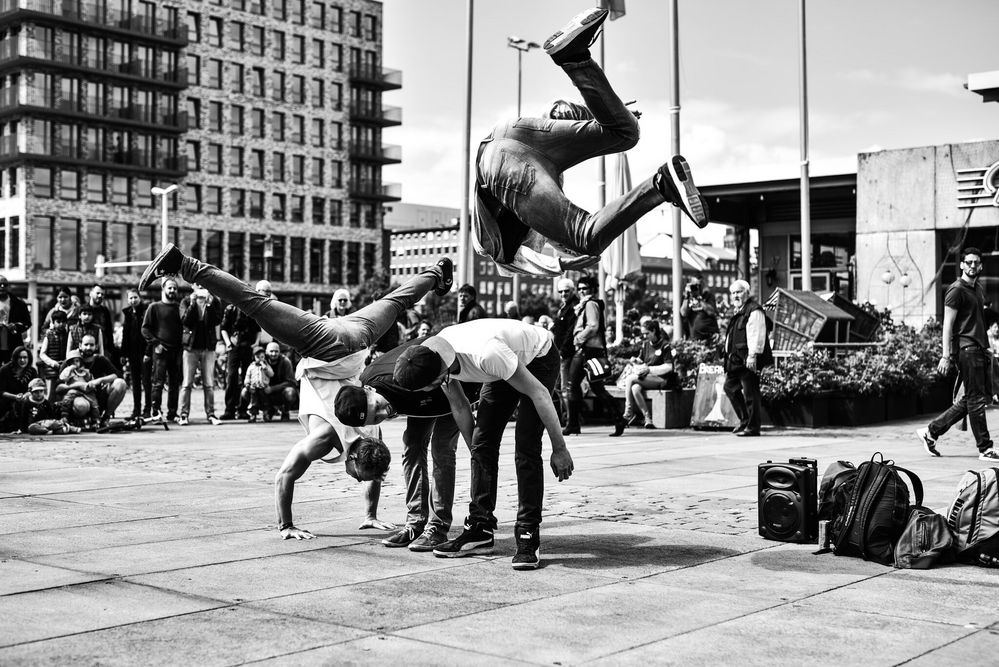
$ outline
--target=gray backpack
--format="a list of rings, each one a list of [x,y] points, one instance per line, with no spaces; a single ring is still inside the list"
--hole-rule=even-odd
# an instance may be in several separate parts
[[[962,562],[978,563],[978,554],[983,553],[994,555],[999,543],[999,468],[991,468],[978,471],[969,470],[958,483],[957,494],[949,509],[947,516],[947,524],[954,536],[957,559]]]

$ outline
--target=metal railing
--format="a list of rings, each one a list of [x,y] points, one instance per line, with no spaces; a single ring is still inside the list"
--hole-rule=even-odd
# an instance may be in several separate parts
[[[348,151],[350,156],[360,158],[365,158],[385,163],[393,163],[400,162],[402,158],[402,151],[401,146],[390,144],[382,144],[377,142],[367,141],[353,141],[348,146]]]
[[[368,63],[351,63],[349,69],[349,77],[354,80],[376,85],[381,88],[387,89],[402,88],[402,70],[384,68]]]

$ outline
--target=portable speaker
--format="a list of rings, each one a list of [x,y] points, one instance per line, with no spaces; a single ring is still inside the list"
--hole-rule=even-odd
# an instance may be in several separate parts
[[[768,462],[758,465],[759,514],[759,534],[766,539],[789,542],[816,543],[818,535],[817,504],[817,460],[808,458],[794,458],[785,464]]]

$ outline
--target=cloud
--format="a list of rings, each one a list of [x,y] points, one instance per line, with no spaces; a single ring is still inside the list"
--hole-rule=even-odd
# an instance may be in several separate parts
[[[868,69],[858,69],[843,72],[839,74],[839,78],[845,81],[901,90],[924,94],[929,93],[957,97],[966,95],[963,85],[965,81],[964,77],[951,73],[932,72],[917,68],[907,67],[888,71],[875,71]]]

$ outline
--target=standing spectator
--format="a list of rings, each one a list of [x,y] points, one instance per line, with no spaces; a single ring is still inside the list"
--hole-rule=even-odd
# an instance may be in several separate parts
[[[486,317],[485,310],[476,302],[476,290],[469,284],[464,284],[459,288],[457,296],[458,313],[457,322],[462,323]]]
[[[122,310],[122,332],[121,363],[123,370],[127,369],[130,377],[133,401],[133,410],[131,418],[141,417],[150,418],[151,384],[151,353],[147,353],[148,344],[142,333],[142,326],[148,305],[141,300],[138,290],[130,289],[127,293],[128,306]]]
[[[981,250],[968,246],[962,253],[961,276],[948,287],[944,299],[944,315],[942,331],[942,356],[937,368],[939,373],[946,376],[951,372],[956,362],[959,380],[964,386],[964,393],[954,401],[953,405],[926,426],[918,430],[917,435],[928,453],[934,456],[940,456],[935,446],[936,440],[952,426],[967,417],[979,451],[979,460],[995,463],[999,458],[989,433],[986,415],[987,398],[992,395],[990,372],[992,362],[984,320],[984,288],[979,278],[983,268]]]
[[[39,351],[39,376],[48,381],[48,397],[54,398],[62,363],[65,359],[68,345],[67,315],[65,311],[54,308],[50,313],[50,326],[45,332]]]
[[[289,410],[297,408],[298,401],[298,391],[293,368],[289,358],[281,352],[279,344],[271,341],[265,348],[265,361],[272,371],[268,385],[263,390],[264,421],[270,421],[279,409],[281,421],[290,421]]]
[[[30,315],[27,305],[24,301],[9,291],[9,282],[5,276],[0,275],[0,363],[5,363],[11,359],[13,350],[17,348],[23,344],[23,333],[31,327]]]
[[[416,328],[415,327],[416,338],[422,338],[431,335],[433,327],[429,321],[425,320],[421,320]]]
[[[519,307],[515,301],[508,301],[504,306],[504,313],[506,318],[517,320],[522,320],[520,313]]]
[[[735,280],[729,289],[734,311],[728,326],[725,344],[725,365],[726,377],[724,389],[740,422],[733,432],[740,437],[760,437],[760,404],[759,373],[774,361],[767,333],[766,317],[761,306],[750,293],[750,284],[743,280]]]
[[[679,380],[674,367],[670,339],[662,330],[658,320],[650,317],[643,320],[640,326],[645,337],[639,357],[631,359],[634,371],[625,377],[623,383],[625,391],[626,407],[623,419],[630,425],[637,425],[637,420],[641,419],[646,429],[656,428],[644,394],[644,389],[675,389],[679,387]]]
[[[72,293],[68,287],[62,286],[57,289],[55,304],[48,312],[41,328],[43,332],[48,330],[51,325],[51,320],[54,313],[61,310],[66,316],[66,324],[67,328],[78,321],[78,307],[73,301]]]
[[[265,356],[265,350],[259,346],[254,346],[252,350],[253,360],[248,366],[243,381],[243,400],[248,406],[248,414],[247,421],[252,423],[257,421],[259,411],[266,404],[266,396],[265,391],[273,375],[273,371],[267,362]]]
[[[577,316],[575,308],[579,301],[575,288],[575,284],[571,279],[564,278],[559,280],[557,287],[562,303],[554,319],[554,324],[551,329],[556,347],[560,355],[560,369],[559,384],[562,403],[562,422],[564,426],[568,421],[570,394],[570,368],[575,349],[572,336]]]
[[[108,307],[104,305],[105,291],[101,285],[94,285],[89,293],[88,304],[92,310],[93,318],[91,322],[101,330],[102,352],[109,360],[118,360],[117,350],[114,344],[114,321]]]
[[[32,363],[32,354],[23,346],[18,346],[13,350],[9,360],[0,367],[0,394],[20,395],[28,391],[30,381],[37,377],[37,372]],[[17,414],[15,410],[16,402],[0,396],[0,430],[7,432],[16,429]]]
[[[686,337],[695,341],[714,342],[720,333],[714,297],[710,292],[702,292],[700,280],[694,278],[686,285],[680,310],[684,325]]]
[[[252,360],[252,348],[261,329],[255,320],[242,312],[232,304],[225,309],[221,326],[221,334],[226,350],[226,371],[225,410],[221,420],[244,419],[248,416],[241,402],[242,387],[245,372]]]
[[[103,333],[99,327],[93,322],[93,308],[88,304],[83,304],[78,309],[78,323],[70,327],[67,342],[66,353],[79,348],[83,337],[87,335],[93,336],[97,342],[97,348],[99,353],[103,355],[105,349],[104,344]]]
[[[90,371],[92,377],[99,381],[95,389],[101,412],[101,422],[104,426],[109,419],[113,418],[116,410],[123,400],[127,392],[127,385],[112,362],[105,356],[98,354],[96,338],[88,334],[81,341],[79,350],[83,367]]]
[[[352,303],[349,291],[343,288],[340,288],[335,291],[331,300],[330,309],[326,316],[332,319],[335,318],[344,317],[352,311]]]
[[[222,316],[218,302],[204,289],[196,286],[190,301],[180,317],[183,328],[183,381],[180,402],[181,413],[177,423],[188,426],[191,402],[191,393],[196,371],[200,368],[206,418],[212,425],[219,425],[223,422],[215,416],[214,400],[215,361],[217,338],[216,331],[221,322]]]
[[[168,384],[167,412],[166,419],[179,421],[177,413],[179,393],[182,380],[182,326],[179,308],[178,285],[176,280],[169,278],[163,281],[161,300],[147,307],[142,327],[142,333],[152,350],[152,393],[151,398],[152,418],[163,417],[160,411],[164,384]]]
[[[575,349],[570,368],[570,384],[569,417],[562,435],[579,434],[580,432],[580,414],[583,403],[581,383],[585,373],[586,362],[590,359],[607,357],[604,329],[604,302],[596,297],[598,289],[597,281],[592,275],[579,278],[577,285],[581,300],[574,309],[577,315],[572,337]],[[609,437],[617,437],[623,434],[626,424],[614,400],[607,391],[602,381],[590,381],[590,390],[601,403],[607,415],[613,422],[615,428]]]

